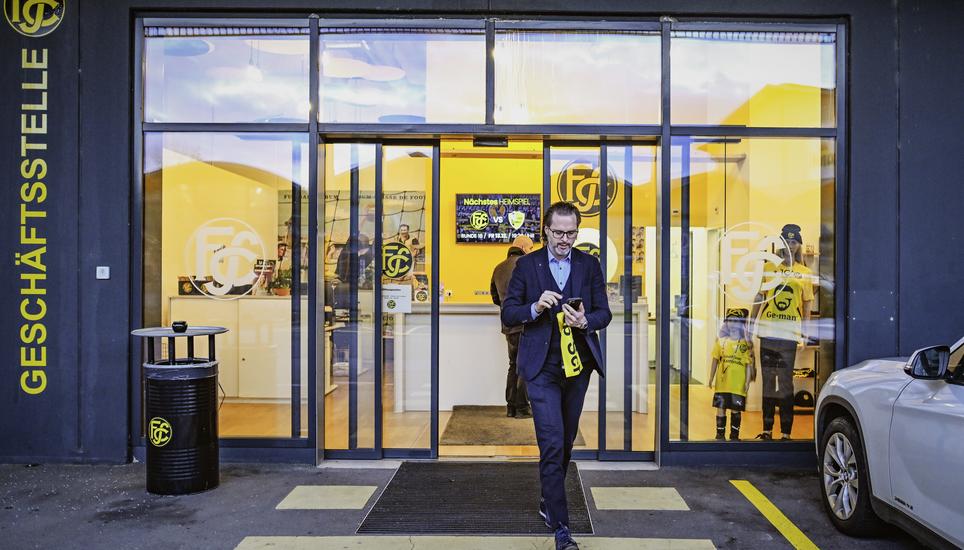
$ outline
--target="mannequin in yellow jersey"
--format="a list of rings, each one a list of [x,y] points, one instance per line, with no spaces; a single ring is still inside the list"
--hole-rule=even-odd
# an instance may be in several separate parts
[[[803,239],[798,224],[786,224],[780,233],[790,250],[784,252],[784,261],[780,266],[767,265],[765,269],[766,280],[778,279],[776,286],[757,295],[750,317],[751,342],[754,334],[760,339],[760,360],[763,389],[763,431],[757,438],[771,440],[776,408],[779,407],[782,439],[789,440],[793,422],[793,371],[797,346],[805,337],[803,330],[810,318],[810,307],[814,296],[811,270],[803,264],[801,250]]]
[[[727,310],[724,322],[712,351],[712,361],[707,385],[714,388],[713,406],[717,408],[716,423],[716,440],[723,440],[726,426],[726,410],[730,410],[730,440],[738,440],[741,421],[741,413],[745,410],[747,393],[750,382],[755,378],[755,369],[752,344],[746,337],[746,321],[748,313],[746,309],[731,308]]]

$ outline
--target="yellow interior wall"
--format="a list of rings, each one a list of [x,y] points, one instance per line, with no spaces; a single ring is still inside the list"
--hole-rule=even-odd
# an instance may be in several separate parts
[[[799,140],[758,139],[749,141],[747,147],[749,158],[747,174],[750,183],[749,204],[749,220],[766,224],[778,232],[784,224],[793,223],[800,225],[804,241],[804,250],[811,244],[817,250],[820,226],[820,190],[821,186],[820,163],[820,140]]]
[[[489,292],[491,276],[494,267],[505,258],[509,245],[498,243],[456,243],[455,196],[460,193],[525,193],[542,195],[542,140],[510,140],[508,148],[474,147],[471,139],[441,140],[439,224],[440,284],[444,286],[445,301],[459,303],[491,303]]]
[[[194,231],[205,222],[221,217],[241,220],[253,228],[265,246],[265,256],[275,258],[278,226],[278,191],[291,183],[271,173],[234,165],[217,165],[192,159],[165,148],[162,193],[162,296],[176,296],[178,276],[194,276],[194,269],[186,264],[186,248]],[[163,324],[169,324],[168,300],[162,302]]]

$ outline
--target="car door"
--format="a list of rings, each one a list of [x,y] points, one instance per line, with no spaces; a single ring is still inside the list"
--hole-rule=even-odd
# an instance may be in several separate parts
[[[964,368],[961,364],[964,347],[958,346],[952,353],[950,365],[953,370],[948,380],[913,380],[902,392],[895,403],[890,440],[891,478],[894,499],[899,508],[959,545],[964,545],[964,507],[960,504],[964,492],[964,416]]]

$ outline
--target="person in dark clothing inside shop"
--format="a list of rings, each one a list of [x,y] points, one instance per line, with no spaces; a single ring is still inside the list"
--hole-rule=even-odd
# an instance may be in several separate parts
[[[597,258],[572,247],[578,234],[581,215],[571,202],[556,202],[549,207],[543,218],[544,247],[518,259],[502,304],[502,322],[508,326],[524,326],[517,358],[518,372],[526,381],[540,453],[539,468],[542,498],[539,512],[548,527],[555,532],[556,550],[579,550],[569,531],[568,506],[565,493],[565,479],[592,370],[603,376],[602,352],[596,331],[604,329],[612,319],[603,272]]]
[[[803,239],[797,224],[787,224],[782,229],[781,236],[787,246],[782,252],[783,262],[778,266],[766,264],[764,281],[776,282],[775,286],[757,295],[750,317],[751,334],[759,336],[760,346],[759,358],[762,372],[763,412],[763,432],[756,437],[765,440],[771,440],[776,408],[779,407],[781,440],[790,440],[794,416],[794,400],[793,373],[797,348],[804,336],[804,329],[810,318],[810,307],[814,297],[812,271],[803,264],[801,251]]]
[[[507,341],[509,361],[505,394],[507,411],[506,416],[520,418],[531,418],[531,411],[528,401],[524,378],[518,375],[516,358],[518,351],[519,338],[523,330],[522,326],[509,327],[503,324],[502,331]],[[495,305],[502,306],[502,297],[506,295],[509,282],[518,259],[531,251],[534,243],[530,237],[523,235],[519,235],[513,241],[507,253],[507,258],[498,264],[493,272],[490,284],[490,296]]]

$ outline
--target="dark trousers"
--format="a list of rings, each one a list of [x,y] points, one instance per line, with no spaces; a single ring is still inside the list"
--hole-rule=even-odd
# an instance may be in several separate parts
[[[506,386],[505,397],[507,406],[517,409],[524,409],[529,406],[526,386],[524,378],[517,375],[517,357],[521,333],[505,334],[508,346],[509,364],[506,381]]]
[[[528,383],[528,391],[540,453],[539,467],[542,497],[545,502],[550,523],[554,528],[560,523],[568,525],[569,517],[565,489],[565,480],[591,373],[590,365],[584,365],[583,371],[577,377],[565,378],[560,361],[545,364],[538,375]]]
[[[793,422],[794,392],[793,385],[793,372],[797,345],[795,341],[771,338],[760,338],[760,348],[763,391],[763,431],[771,431],[774,423],[775,409],[779,406],[781,433],[790,435]]]

